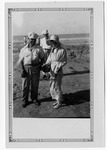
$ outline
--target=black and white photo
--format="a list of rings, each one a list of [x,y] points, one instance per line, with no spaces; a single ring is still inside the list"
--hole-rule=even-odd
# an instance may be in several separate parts
[[[97,68],[99,63],[103,66],[103,12],[103,3],[91,2],[92,3],[86,2],[63,2],[59,3],[55,2],[42,2],[40,3],[14,3],[6,5],[7,39],[6,37],[8,48],[8,93],[7,108],[8,119],[7,123],[8,128],[7,143],[28,142],[30,145],[32,142],[37,143],[42,146],[41,142],[50,144],[56,143],[54,146],[61,144],[61,148],[64,143],[68,147],[67,143],[74,144],[76,147],[76,142],[80,142],[80,145],[84,143],[87,145],[94,145],[99,144],[103,145],[103,138],[99,143],[96,131],[103,125],[103,116],[101,124],[96,128],[97,115],[100,110],[103,115],[104,100],[101,103],[101,94],[103,99],[104,83],[97,78],[99,78],[100,74],[104,75],[104,68],[102,67],[99,74]],[[97,61],[100,54],[101,62]],[[103,127],[101,133],[101,137],[103,137]],[[96,85],[98,79],[100,86]],[[98,88],[102,87],[102,91]],[[99,20],[97,17],[99,14]],[[99,98],[96,96],[100,95]],[[97,99],[99,103],[95,100]]]

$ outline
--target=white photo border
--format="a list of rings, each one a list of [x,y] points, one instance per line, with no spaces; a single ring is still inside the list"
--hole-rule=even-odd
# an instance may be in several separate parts
[[[12,61],[8,63],[9,67],[8,78],[9,76],[9,111],[8,109],[9,115],[9,135],[8,133],[9,142],[93,142],[94,140],[94,112],[93,114],[94,105],[93,96],[94,92],[93,87],[94,87],[93,82],[93,54],[92,52],[94,48],[93,47],[94,43],[93,38],[93,22],[94,18],[93,13],[94,9],[89,7],[83,8],[69,8],[65,7],[51,8],[41,8],[37,7],[39,8],[8,8],[8,59],[10,60],[14,59],[12,57],[12,23],[12,12],[20,12],[25,11],[23,12],[33,11],[31,12],[40,11],[74,11],[89,11],[90,13],[90,40],[89,44],[90,48],[90,82],[90,90],[91,88],[90,97],[90,131],[90,138],[86,139],[14,139],[12,136],[12,129],[13,105],[13,95],[12,86],[13,80]]]
[[[43,148],[46,147],[64,147],[62,148],[69,147],[104,147],[105,145],[105,65],[104,67],[105,59],[105,54],[104,49],[105,51],[104,43],[105,45],[105,39],[104,35],[105,29],[104,23],[105,18],[104,13],[104,9],[105,3],[102,1],[89,1],[77,1],[73,2],[39,2],[38,3],[34,2],[24,3],[26,2],[17,3],[19,2],[13,3],[5,3],[5,57],[6,55],[5,63],[6,81],[5,88],[6,96],[5,94],[6,100],[6,147],[10,148],[11,147],[21,147],[27,147],[25,148],[34,147],[32,148],[39,147]],[[12,24],[11,19],[8,15],[11,17],[12,11],[14,9],[19,10],[17,9],[22,9],[22,8],[27,10],[28,8],[33,9],[35,9],[35,11],[40,11],[41,8],[46,9],[54,8],[72,9],[70,8],[75,9],[85,8],[83,9],[91,8],[93,9],[92,16],[90,16],[90,33],[91,31],[90,40],[90,74],[90,113],[91,118],[90,125],[90,138],[86,139],[86,138],[79,139],[77,138],[75,139],[70,137],[75,137],[75,135],[67,134],[69,138],[64,138],[63,134],[60,135],[61,138],[56,138],[57,134],[54,139],[53,133],[52,136],[53,138],[41,138],[42,136],[40,138],[28,139],[14,138],[13,130],[14,131],[18,131],[13,129],[13,124],[14,118],[12,118],[13,113],[12,112],[13,108],[12,93],[12,83],[13,79],[12,66],[12,50],[11,52],[12,46],[12,33],[11,35],[12,29]],[[70,121],[70,125],[72,126],[73,121]],[[19,120],[16,119],[16,125]],[[45,120],[42,120],[42,124],[43,122]],[[45,135],[41,134],[45,137],[46,133]],[[62,11],[66,11],[64,10],[59,10]],[[22,121],[26,121],[24,120],[22,119]],[[32,138],[32,134],[31,132],[31,136]],[[88,139],[92,139],[92,141],[90,140]],[[76,132],[73,133],[77,133],[77,130]],[[83,121],[82,124],[84,123]]]

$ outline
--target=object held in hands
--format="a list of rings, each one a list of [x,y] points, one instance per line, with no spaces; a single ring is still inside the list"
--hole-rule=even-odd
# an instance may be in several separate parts
[[[42,71],[45,72],[50,72],[51,66],[52,65],[46,64],[42,66]]]

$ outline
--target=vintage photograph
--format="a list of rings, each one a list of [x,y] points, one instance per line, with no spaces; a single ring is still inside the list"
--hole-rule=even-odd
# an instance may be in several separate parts
[[[12,12],[12,39],[13,73],[13,117],[18,118],[90,118],[90,53],[90,39],[91,41],[90,32],[90,20],[91,10],[85,10],[84,8],[72,9],[62,9],[58,8],[54,9],[38,9],[17,9]]]
[[[103,16],[104,14],[104,6],[103,2],[74,2],[70,3],[64,2],[59,3],[53,2],[54,3],[48,2],[44,3],[7,3],[5,11],[6,16],[6,20],[5,24],[6,28],[6,62],[7,66],[6,71],[6,77],[7,84],[6,88],[7,92],[6,97],[6,143],[8,147],[65,147],[80,147],[104,146],[104,32]]]

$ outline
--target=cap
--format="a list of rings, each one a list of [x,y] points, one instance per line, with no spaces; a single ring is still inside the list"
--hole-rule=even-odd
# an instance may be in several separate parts
[[[31,32],[28,34],[28,38],[31,39],[37,39],[38,37],[38,36],[35,32]]]
[[[48,32],[48,30],[44,30],[43,32],[42,30],[42,35],[50,34]]]

